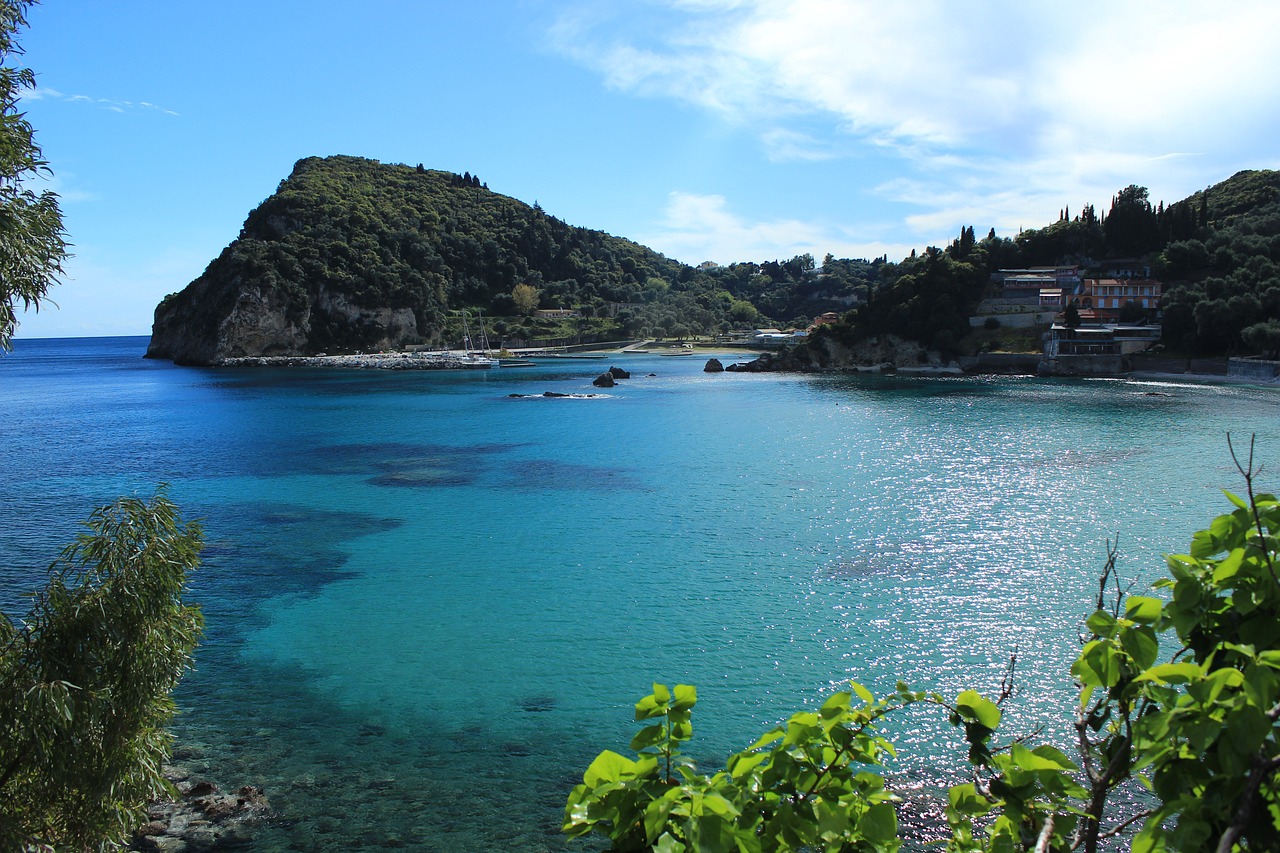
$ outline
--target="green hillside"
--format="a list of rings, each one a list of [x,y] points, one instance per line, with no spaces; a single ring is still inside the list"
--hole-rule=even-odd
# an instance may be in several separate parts
[[[868,303],[846,314],[842,323],[820,330],[847,346],[877,335],[892,334],[919,342],[948,356],[960,352],[970,331],[967,321],[986,292],[991,273],[998,269],[1077,263],[1095,277],[1105,259],[1135,258],[1144,260],[1164,284],[1163,337],[1166,348],[1193,354],[1278,353],[1280,341],[1280,171],[1245,171],[1171,205],[1150,202],[1146,188],[1131,186],[1119,191],[1104,214],[1086,205],[1073,217],[1065,207],[1058,221],[1044,228],[1027,230],[1012,238],[997,238],[993,232],[979,242],[970,226],[945,248],[931,247],[881,271],[883,286],[872,291]]]
[[[841,312],[845,321],[822,331],[847,344],[885,333],[918,342],[949,357],[967,347],[968,317],[983,297],[994,269],[1077,262],[1090,270],[1108,258],[1144,258],[1165,283],[1165,345],[1195,354],[1277,350],[1280,337],[1280,172],[1249,170],[1171,205],[1151,204],[1145,187],[1120,189],[1106,213],[1084,205],[1074,215],[1065,207],[1056,223],[1003,239],[992,232],[979,241],[969,226],[945,248],[931,247],[895,263],[826,257],[820,267],[809,254],[783,260],[689,267],[624,238],[566,224],[540,208],[492,191],[472,176],[344,156],[302,159],[274,193],[249,214],[239,236],[182,292],[170,295],[158,306],[149,356],[206,364],[241,355],[296,355],[430,344],[456,346],[461,338],[460,310],[482,311],[500,339],[525,343],[568,337],[589,339],[710,334],[759,325],[805,325],[822,312]],[[575,310],[573,320],[548,320],[531,316],[535,308]]]
[[[168,297],[157,309],[150,356],[204,364],[239,355],[305,354],[423,343],[457,344],[459,309],[483,311],[499,334],[513,340],[543,338],[566,332],[565,324],[529,318],[533,308],[563,308],[581,312],[568,331],[600,337],[707,334],[760,323],[806,322],[815,313],[844,309],[863,297],[876,282],[877,263],[831,260],[829,273],[819,281],[812,256],[763,263],[689,267],[626,239],[564,223],[539,208],[489,190],[476,177],[344,156],[302,159],[275,193],[249,214],[240,235],[186,290]],[[517,305],[517,287],[527,299]]]

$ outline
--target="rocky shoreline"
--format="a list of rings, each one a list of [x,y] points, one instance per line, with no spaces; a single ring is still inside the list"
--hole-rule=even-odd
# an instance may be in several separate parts
[[[250,366],[343,368],[395,370],[453,370],[470,368],[462,354],[453,352],[381,352],[371,354],[296,356],[265,356],[224,358],[216,364],[221,367]]]
[[[252,826],[272,817],[270,807],[261,787],[244,786],[231,793],[223,793],[210,781],[193,778],[183,767],[165,766],[164,773],[177,790],[178,798],[152,802],[148,807],[149,822],[136,832],[128,849],[138,851],[160,851],[164,853],[190,853],[241,848],[252,839]]]

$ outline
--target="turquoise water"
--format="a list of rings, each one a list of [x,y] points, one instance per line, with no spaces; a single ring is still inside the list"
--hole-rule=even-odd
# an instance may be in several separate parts
[[[632,704],[655,680],[699,686],[693,751],[709,769],[773,724],[855,678],[880,692],[902,679],[918,687],[994,691],[1016,646],[1020,673],[1012,726],[1059,732],[1069,702],[1067,673],[1109,539],[1119,538],[1124,575],[1145,583],[1161,575],[1161,553],[1184,549],[1190,534],[1227,506],[1218,489],[1240,485],[1225,440],[1256,433],[1266,481],[1280,466],[1280,397],[1273,389],[1168,383],[702,374],[703,359],[618,356],[633,377],[595,399],[516,399],[507,395],[586,391],[608,361],[563,361],[533,368],[445,373],[180,368],[141,359],[146,338],[21,342],[0,361],[0,396],[6,411],[0,538],[0,604],[13,613],[89,507],[125,492],[149,493],[163,480],[187,514],[204,518],[210,547],[193,589],[209,621],[197,668],[180,689],[179,758],[225,785],[263,784],[281,820],[261,830],[253,849],[559,850],[563,799],[596,751],[627,746]],[[909,720],[898,734],[903,785],[941,778],[964,757],[940,720]]]

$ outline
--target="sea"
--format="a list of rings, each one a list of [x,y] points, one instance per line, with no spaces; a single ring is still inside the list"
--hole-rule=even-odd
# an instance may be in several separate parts
[[[704,373],[705,356],[614,355],[605,360],[542,360],[532,367],[426,372],[292,368],[197,368],[144,359],[146,337],[20,340],[0,360],[0,487],[0,607],[16,619],[93,506],[160,488],[205,529],[206,548],[189,592],[208,622],[195,667],[177,690],[176,763],[226,789],[261,785],[275,813],[245,846],[253,850],[555,851],[591,848],[560,833],[565,797],[600,750],[628,751],[635,702],[659,683],[697,686],[690,755],[708,772],[795,712],[812,709],[853,679],[882,695],[902,681],[917,689],[998,693],[1012,654],[1018,657],[1005,725],[1010,735],[1034,732],[1064,745],[1074,696],[1068,673],[1109,547],[1117,547],[1121,579],[1139,593],[1164,574],[1164,554],[1186,551],[1191,534],[1231,508],[1221,491],[1244,489],[1227,437],[1243,462],[1252,441],[1260,489],[1280,489],[1280,395],[1275,388],[1182,381]],[[966,763],[962,740],[938,712],[920,712],[888,724],[898,751],[890,782],[908,794],[942,786]],[[612,389],[594,389],[591,380],[612,365],[631,372]]]

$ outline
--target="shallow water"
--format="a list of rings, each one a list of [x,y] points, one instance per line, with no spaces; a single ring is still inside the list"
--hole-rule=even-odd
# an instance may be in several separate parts
[[[1162,573],[1161,553],[1185,549],[1190,534],[1228,506],[1218,489],[1240,487],[1224,438],[1257,433],[1260,457],[1280,469],[1280,394],[1252,387],[1095,381],[702,374],[703,359],[618,356],[633,377],[595,399],[513,398],[507,395],[586,392],[604,361],[457,373],[185,368],[141,360],[145,338],[20,342],[0,363],[0,394],[7,410],[0,536],[0,603],[12,614],[91,506],[128,491],[148,494],[163,480],[187,514],[204,518],[209,545],[193,591],[209,622],[197,669],[180,687],[179,758],[224,784],[262,784],[282,820],[262,830],[253,849],[374,850],[396,845],[431,851],[565,849],[558,828],[565,795],[598,750],[626,748],[633,704],[655,680],[699,686],[693,751],[709,769],[780,720],[854,678],[882,693],[902,679],[919,688],[996,690],[1012,648],[1020,654],[1014,728],[1060,732],[1070,690],[1066,673],[1109,540],[1119,537],[1124,575],[1147,583]],[[901,781],[931,781],[964,759],[942,720],[911,720],[898,733]]]

